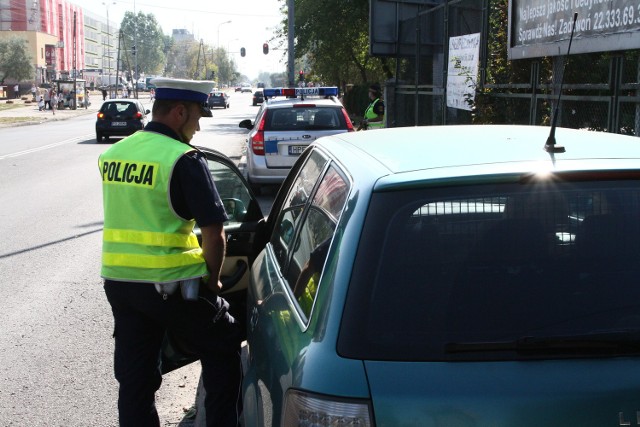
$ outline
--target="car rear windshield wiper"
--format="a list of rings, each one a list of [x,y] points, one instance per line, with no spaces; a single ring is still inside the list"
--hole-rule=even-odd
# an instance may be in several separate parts
[[[492,352],[509,351],[521,353],[580,353],[585,352],[591,354],[603,353],[608,354],[622,352],[640,352],[640,331],[616,331],[614,332],[606,332],[564,336],[534,337],[530,336],[511,341],[477,342],[454,342],[445,344],[445,352],[450,353],[481,352]]]

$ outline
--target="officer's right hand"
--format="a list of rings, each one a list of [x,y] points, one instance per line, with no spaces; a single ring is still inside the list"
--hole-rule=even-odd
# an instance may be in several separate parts
[[[229,303],[224,299],[218,296],[216,292],[211,291],[209,286],[199,292],[198,301],[201,307],[204,311],[205,318],[212,323],[217,323],[220,319],[224,319],[227,323],[234,323],[235,321],[232,316],[228,313],[229,307]],[[217,285],[221,286],[220,281]]]

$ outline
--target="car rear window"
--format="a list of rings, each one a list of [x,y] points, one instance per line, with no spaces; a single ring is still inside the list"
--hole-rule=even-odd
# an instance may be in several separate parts
[[[388,192],[373,195],[355,263],[343,317],[338,348],[341,355],[361,359],[392,360],[495,360],[531,358],[581,357],[639,350],[637,346],[623,347],[567,345],[566,341],[602,334],[631,333],[636,341],[640,330],[640,180],[561,180],[557,178],[539,183],[513,184]]]
[[[107,102],[101,107],[101,111],[106,114],[112,115],[121,114],[130,115],[132,116],[139,111],[138,110],[134,103],[130,102]]]
[[[347,127],[345,119],[340,108],[328,107],[309,106],[309,107],[276,108],[268,110],[265,126],[265,131],[285,131],[308,130],[346,130]]]

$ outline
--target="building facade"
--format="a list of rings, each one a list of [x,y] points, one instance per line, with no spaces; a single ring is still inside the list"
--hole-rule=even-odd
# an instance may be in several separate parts
[[[54,79],[78,77],[85,78],[89,81],[98,80],[95,76],[106,75],[111,69],[115,75],[117,60],[118,25],[75,4],[64,0],[0,0],[0,38],[17,37],[26,40],[30,55],[33,59],[34,71],[34,81],[39,84],[47,83]]]

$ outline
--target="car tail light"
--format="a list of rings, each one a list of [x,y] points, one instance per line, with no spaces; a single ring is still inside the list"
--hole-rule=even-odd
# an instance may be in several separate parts
[[[264,146],[264,132],[265,120],[265,116],[263,113],[260,123],[256,132],[250,139],[251,145],[252,150],[254,154],[259,155],[265,155]]]
[[[293,108],[314,108],[317,106],[314,104],[295,104],[294,103]]]
[[[353,124],[346,110],[347,109],[342,108],[342,112],[346,122],[348,132],[352,132],[355,131]]]
[[[295,390],[290,390],[286,393],[285,400],[282,426],[311,426],[318,427],[347,426],[374,427],[370,406],[367,401],[331,398]]]
[[[140,119],[142,118],[142,114],[140,112],[136,112],[134,115],[135,120],[136,119]]]
[[[97,118],[101,120],[105,118],[105,114],[102,112],[98,112],[97,114]]]

